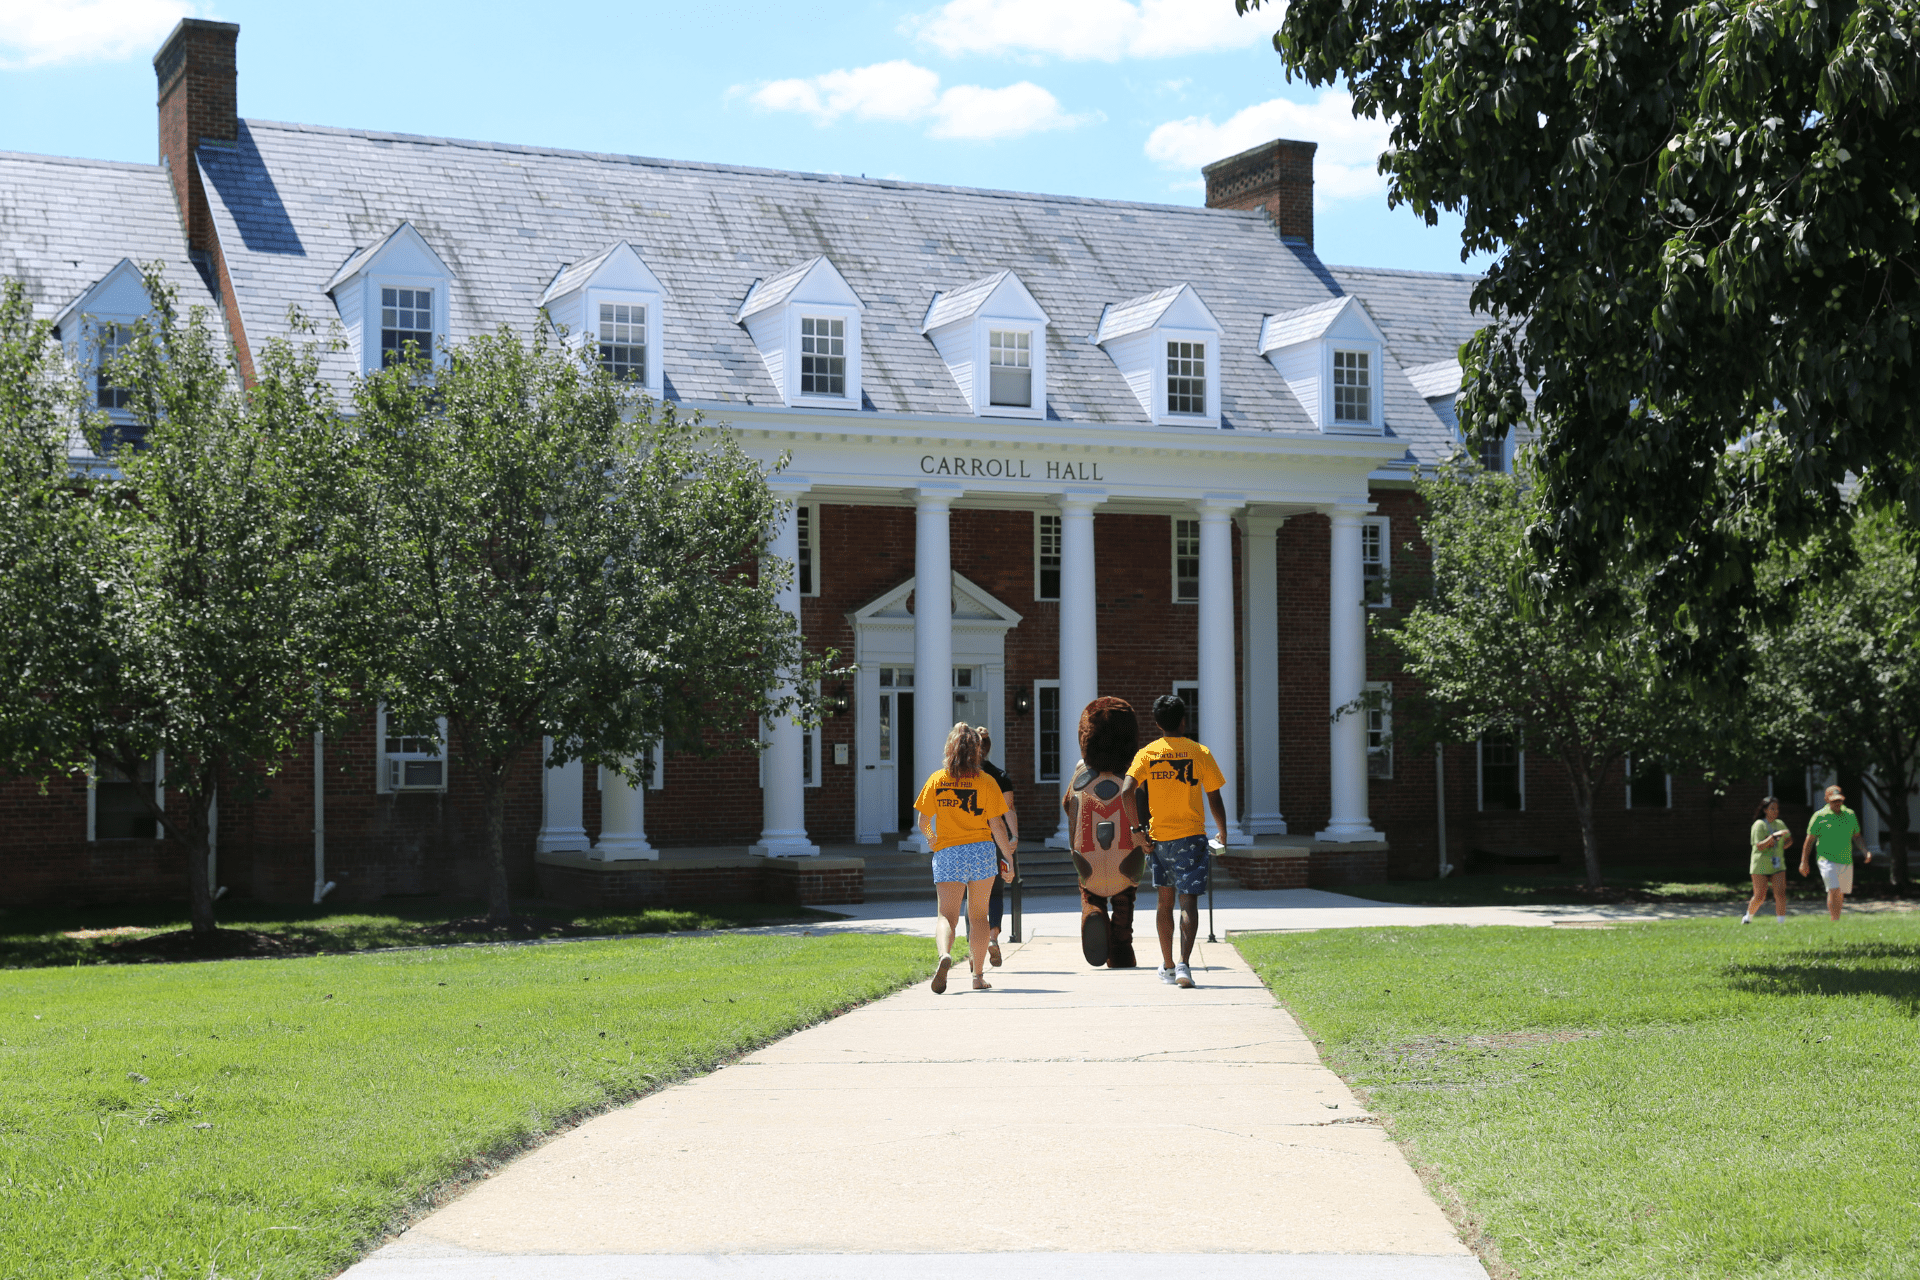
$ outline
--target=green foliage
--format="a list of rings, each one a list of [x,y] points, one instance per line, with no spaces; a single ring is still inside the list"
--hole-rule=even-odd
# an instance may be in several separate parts
[[[737,1054],[924,976],[930,955],[925,939],[841,935],[830,937],[741,936],[444,949],[365,956],[136,967],[46,969],[0,973],[0,1275],[28,1280],[76,1277],[255,1277],[296,1280],[336,1274],[447,1180],[473,1176],[574,1118],[710,1069]]]
[[[1421,695],[1400,700],[1395,715],[1408,723],[1416,740],[1469,741],[1494,732],[1520,735],[1527,750],[1558,762],[1567,771],[1584,841],[1589,884],[1598,886],[1601,874],[1593,818],[1594,790],[1628,753],[1673,746],[1686,710],[1659,690],[1654,637],[1644,615],[1637,581],[1618,573],[1574,596],[1543,591],[1540,562],[1525,533],[1539,514],[1540,491],[1522,478],[1448,466],[1419,484],[1426,509],[1421,528],[1432,551],[1432,592],[1383,633],[1405,657],[1405,669],[1421,685]]]
[[[1920,9],[1899,0],[1514,5],[1506,0],[1293,0],[1274,40],[1288,70],[1315,84],[1350,83],[1356,112],[1388,121],[1390,197],[1432,220],[1445,208],[1465,217],[1464,250],[1495,255],[1477,298],[1492,322],[1468,347],[1462,415],[1478,439],[1526,419],[1540,431],[1539,481],[1546,491],[1535,535],[1554,551],[1554,573],[1582,582],[1604,578],[1622,555],[1655,570],[1648,591],[1690,624],[1671,635],[1668,658],[1703,678],[1737,677],[1738,632],[1764,545],[1739,536],[1738,518],[1753,511],[1791,539],[1841,518],[1838,486],[1852,472],[1871,506],[1897,501],[1920,523],[1913,330],[1920,276]],[[1761,424],[1761,447],[1729,451]]]
[[[633,394],[599,367],[592,346],[573,350],[544,325],[529,342],[503,330],[450,350],[437,368],[420,359],[395,365],[365,378],[355,399],[366,452],[351,496],[370,579],[370,613],[387,625],[366,659],[372,684],[403,717],[447,716],[454,764],[479,781],[485,807],[492,915],[509,914],[502,836],[503,785],[528,748],[553,735],[549,765],[580,758],[638,780],[636,761],[663,740],[677,752],[704,754],[756,745],[760,721],[802,712],[791,682],[819,676],[802,651],[796,622],[774,599],[793,567],[770,557],[754,568],[779,509],[762,469],[728,437]]]
[[[1772,623],[1754,635],[1754,680],[1749,701],[1758,730],[1779,759],[1795,758],[1823,766],[1845,779],[1862,778],[1888,833],[1895,882],[1906,884],[1907,799],[1920,784],[1920,539],[1888,512],[1860,512],[1844,546],[1821,540],[1779,551],[1762,576]],[[1865,798],[1851,793],[1848,798],[1857,806]]]
[[[1368,1104],[1456,1210],[1468,1241],[1518,1279],[1634,1280],[1850,1277],[1884,1280],[1910,1275],[1920,1241],[1913,1213],[1920,1154],[1911,1117],[1920,1100],[1920,1055],[1913,1032],[1920,988],[1920,914],[1887,914],[1739,926],[1735,918],[1596,930],[1478,927],[1352,930],[1235,937],[1239,950],[1302,1022],[1329,1064],[1368,1095]]]

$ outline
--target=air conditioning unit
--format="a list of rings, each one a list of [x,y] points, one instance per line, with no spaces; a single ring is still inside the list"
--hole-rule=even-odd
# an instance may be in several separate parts
[[[388,786],[390,791],[439,790],[444,786],[444,761],[437,759],[390,757],[387,762],[389,771]]]

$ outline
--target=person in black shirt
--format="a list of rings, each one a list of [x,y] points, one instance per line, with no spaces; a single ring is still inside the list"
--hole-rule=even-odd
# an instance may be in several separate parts
[[[1012,783],[1005,771],[986,758],[991,749],[991,739],[989,729],[985,725],[975,727],[981,742],[981,770],[993,778],[1007,800],[1005,819],[1010,840],[1018,841],[1018,820]],[[1003,913],[1003,876],[995,876],[988,907],[990,930],[988,952],[990,963],[997,968],[1002,964],[1002,956],[999,943]]]

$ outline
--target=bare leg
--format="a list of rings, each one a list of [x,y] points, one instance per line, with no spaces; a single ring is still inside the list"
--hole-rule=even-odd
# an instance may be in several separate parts
[[[1786,883],[1786,875],[1784,871],[1774,873],[1771,877],[1771,886],[1776,908],[1777,916],[1783,917],[1787,914],[1785,893]]]
[[[1747,905],[1745,914],[1750,917],[1756,913],[1765,902],[1770,876],[1752,872],[1751,877],[1753,888],[1752,897]]]
[[[975,980],[975,988],[983,988],[987,985],[982,976],[987,957],[986,945],[973,945],[973,940],[978,939],[984,940],[988,935],[988,897],[990,892],[992,876],[971,882],[967,885],[969,913],[970,966]]]
[[[961,899],[968,886],[957,881],[936,884],[938,908],[936,927],[936,944],[938,954],[943,957],[951,956],[960,911]]]
[[[1844,891],[1838,890],[1830,890],[1827,895],[1827,902],[1830,919],[1836,921],[1841,917],[1844,898]]]
[[[1171,969],[1174,964],[1172,947],[1173,933],[1173,910],[1175,891],[1172,887],[1160,887],[1157,892],[1156,926],[1165,969]]]
[[[1192,949],[1197,938],[1198,914],[1198,895],[1182,893],[1179,897],[1180,901],[1181,963],[1189,963]]]

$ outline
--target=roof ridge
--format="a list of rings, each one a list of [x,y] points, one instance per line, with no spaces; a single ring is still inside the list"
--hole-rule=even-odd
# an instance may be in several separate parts
[[[242,121],[251,128],[260,128],[530,155],[615,162],[668,169],[775,177],[868,186],[881,189],[926,191],[1011,199],[1042,199],[1076,205],[1182,213],[1203,216],[1229,216],[1242,220],[1265,219],[1262,209],[1243,210],[1141,201],[1116,200],[1054,193],[916,182],[908,180],[666,158],[436,136],[253,119]]]
[[[51,155],[11,151],[0,151],[0,161],[24,161],[98,168],[133,170],[154,173],[165,172],[162,164]]]
[[[1415,269],[1372,266],[1349,266],[1334,264],[1326,264],[1329,271],[1347,271],[1404,276],[1412,276],[1441,279],[1478,281],[1485,278],[1485,273],[1459,272],[1443,272]]]

